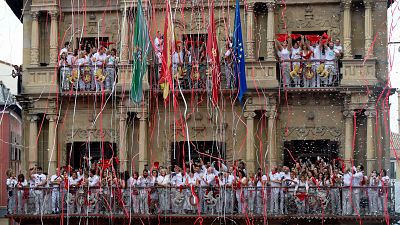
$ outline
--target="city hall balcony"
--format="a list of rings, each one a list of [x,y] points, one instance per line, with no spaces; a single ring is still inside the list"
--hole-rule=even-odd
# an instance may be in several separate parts
[[[80,186],[40,188],[9,189],[8,214],[9,218],[25,223],[39,219],[47,220],[54,219],[59,220],[67,217],[71,220],[82,218],[112,218],[116,220],[142,219],[155,220],[167,218],[168,221],[189,218],[217,219],[223,217],[232,220],[244,220],[248,218],[261,221],[265,219],[283,221],[288,219],[313,221],[317,223],[322,220],[354,220],[371,221],[375,222],[399,219],[399,215],[395,213],[394,194],[394,186],[355,187],[327,186],[301,186],[275,187],[267,185],[263,187],[213,186],[194,186],[164,187],[146,183],[146,185],[136,186],[124,189],[117,186],[88,187],[84,185]]]

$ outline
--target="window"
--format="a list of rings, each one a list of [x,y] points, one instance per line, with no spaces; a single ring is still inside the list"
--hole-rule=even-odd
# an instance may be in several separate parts
[[[396,179],[396,160],[391,160],[390,165],[390,172],[389,170],[390,174],[390,178],[392,179]]]

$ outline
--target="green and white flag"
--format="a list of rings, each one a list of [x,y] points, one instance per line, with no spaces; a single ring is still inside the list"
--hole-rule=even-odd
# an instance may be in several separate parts
[[[137,14],[135,24],[133,46],[134,46],[133,61],[132,71],[133,71],[132,77],[131,90],[131,97],[132,101],[137,102],[141,102],[142,98],[142,88],[143,78],[147,71],[147,56],[150,50],[150,41],[149,37],[147,21],[143,13],[142,3],[141,0],[138,0]]]

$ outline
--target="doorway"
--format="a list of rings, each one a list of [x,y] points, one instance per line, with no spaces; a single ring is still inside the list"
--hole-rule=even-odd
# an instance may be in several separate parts
[[[298,161],[300,159],[305,162],[309,160],[312,164],[316,161],[318,157],[322,158],[326,162],[331,162],[338,157],[338,145],[337,141],[332,141],[328,139],[321,140],[296,140],[288,141],[284,142],[284,166],[292,166],[295,164],[294,160]]]
[[[190,141],[190,147],[191,159],[196,163],[200,162],[201,158],[205,164],[210,163],[214,161],[218,161],[218,159],[225,159],[225,153],[226,145],[224,142],[208,141]],[[178,142],[171,142],[171,165],[179,165],[182,169],[184,161],[186,163],[190,162],[189,161],[189,150],[188,152],[189,147],[187,141],[182,141]]]
[[[117,149],[115,143],[105,142],[74,142],[72,143],[68,143],[66,152],[67,156],[67,164],[69,163],[74,169],[85,168],[89,168],[89,152],[90,154],[90,163],[98,162],[103,159],[103,154],[105,160],[110,159],[117,156]]]

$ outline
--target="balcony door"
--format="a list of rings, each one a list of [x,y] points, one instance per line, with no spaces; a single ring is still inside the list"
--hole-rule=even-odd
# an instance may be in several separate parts
[[[284,142],[284,165],[288,166],[292,166],[294,164],[294,160],[299,161],[300,159],[304,162],[309,161],[313,163],[317,160],[318,157],[322,158],[326,162],[331,162],[338,157],[338,145],[337,141],[332,141],[328,139],[321,140],[296,140],[288,141]]]
[[[66,150],[67,158],[67,164],[69,163],[74,169],[83,168],[89,168],[89,158],[92,166],[94,162],[98,162],[104,158],[105,160],[110,159],[117,156],[117,149],[115,143],[105,142],[75,142],[67,144],[67,152]],[[90,159],[89,157],[90,154]]]

